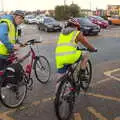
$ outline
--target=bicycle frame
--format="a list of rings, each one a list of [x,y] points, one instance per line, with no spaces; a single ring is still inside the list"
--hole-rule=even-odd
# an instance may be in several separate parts
[[[19,59],[16,55],[18,54],[13,53],[9,56],[8,60],[7,60],[9,64],[7,65],[14,63],[14,62],[18,62],[21,63],[25,60],[30,56],[31,56],[31,60],[30,63],[26,64],[25,68],[24,69],[24,73],[28,80],[29,79],[30,79],[33,65],[34,60],[36,59],[36,55],[32,47],[32,45],[29,46],[30,49],[26,55],[25,55],[21,58]],[[4,74],[4,70],[1,70],[0,72],[0,76],[3,76]]]
[[[21,63],[22,62],[30,56],[31,56],[31,60],[30,63],[26,64],[24,71],[25,71],[25,76],[26,74],[29,79],[31,75],[31,74],[34,61],[36,59],[36,55],[32,47],[32,45],[28,46],[30,47],[30,49],[27,54],[17,61]]]
[[[76,82],[74,78],[74,75],[73,74],[75,70],[76,70],[78,66],[80,61],[78,62],[73,64],[73,65],[69,66],[69,67],[66,74],[72,79],[69,80],[71,80],[74,86],[75,87],[71,90],[76,90]],[[75,65],[74,69],[72,66],[75,64]]]

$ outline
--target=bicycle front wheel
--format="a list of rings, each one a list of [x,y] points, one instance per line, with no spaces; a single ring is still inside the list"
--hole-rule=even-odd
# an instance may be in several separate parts
[[[75,99],[75,93],[73,85],[70,79],[66,74],[65,76],[64,76],[60,78],[61,80],[61,82],[59,86],[57,91],[55,100],[54,102],[56,115],[59,120],[69,120],[72,115],[72,113],[74,105]]]
[[[34,70],[36,77],[38,81],[44,84],[48,82],[50,78],[51,72],[50,64],[49,63],[46,57],[42,56],[38,56],[35,61],[34,64]]]
[[[23,102],[25,98],[27,91],[27,87],[24,81],[19,82],[21,83],[15,84],[8,82],[2,80],[0,83],[0,98],[2,103],[7,107],[11,108],[15,108],[21,105]]]

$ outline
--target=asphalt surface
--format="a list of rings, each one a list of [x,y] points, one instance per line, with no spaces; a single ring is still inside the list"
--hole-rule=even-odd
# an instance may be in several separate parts
[[[101,31],[98,36],[88,36],[88,38],[89,42],[93,44],[97,49],[98,47],[98,52],[96,53],[91,54],[90,58],[92,62],[93,68],[93,76],[91,85],[87,93],[85,95],[82,91],[80,95],[76,100],[76,103],[74,109],[73,117],[72,120],[120,120],[120,84],[119,86],[120,78],[120,59],[119,61],[120,55],[120,26],[110,26],[109,28],[105,30],[101,30]],[[30,120],[28,119],[35,120],[57,120],[56,115],[55,117],[54,107],[53,103],[55,95],[55,86],[56,82],[54,77],[56,69],[55,68],[55,61],[54,52],[56,45],[56,43],[59,33],[54,32],[50,33],[46,33],[43,31],[38,31],[36,26],[34,25],[24,25],[23,29],[22,40],[22,41],[26,41],[30,39],[35,38],[39,40],[42,40],[42,44],[36,45],[34,47],[37,53],[38,54],[46,56],[50,63],[52,71],[51,79],[48,83],[44,85],[40,83],[35,79],[34,79],[33,90],[28,92],[26,99],[20,107],[16,109],[9,109],[5,107],[1,104],[0,111],[0,119],[3,120]],[[29,48],[25,48],[20,51],[21,55],[25,54],[28,49]],[[36,46],[39,46],[38,51]],[[34,73],[33,76],[34,77]]]

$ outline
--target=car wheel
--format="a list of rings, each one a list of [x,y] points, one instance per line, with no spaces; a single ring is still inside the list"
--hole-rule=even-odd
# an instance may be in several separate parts
[[[41,30],[40,26],[38,26],[38,30]]]
[[[48,32],[48,28],[47,27],[43,30],[46,32]]]
[[[93,35],[98,35],[99,33],[98,32]]]
[[[83,34],[83,35],[87,36],[89,33],[84,31]]]

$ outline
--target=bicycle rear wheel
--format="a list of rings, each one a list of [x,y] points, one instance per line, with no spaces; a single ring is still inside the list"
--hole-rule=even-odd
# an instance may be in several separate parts
[[[50,64],[49,63],[46,57],[42,56],[38,56],[35,61],[34,64],[34,70],[36,77],[38,81],[44,84],[48,82],[50,78],[51,72]]]
[[[56,115],[59,120],[69,120],[72,115],[73,107],[74,107],[75,97],[75,93],[73,85],[69,77],[65,75],[66,76],[64,76],[60,78],[61,82],[56,93],[56,97],[54,102]]]
[[[8,82],[2,80],[0,83],[0,99],[3,104],[7,107],[11,108],[15,108],[21,105],[23,102],[25,98],[27,91],[27,87],[24,81],[19,82],[21,83],[15,84]]]
[[[91,82],[92,76],[92,65],[90,60],[88,60],[87,65],[85,71],[85,75],[89,78],[85,81],[80,80],[80,82],[81,86],[84,91],[87,91]],[[79,78],[80,78],[80,77],[79,76]]]

